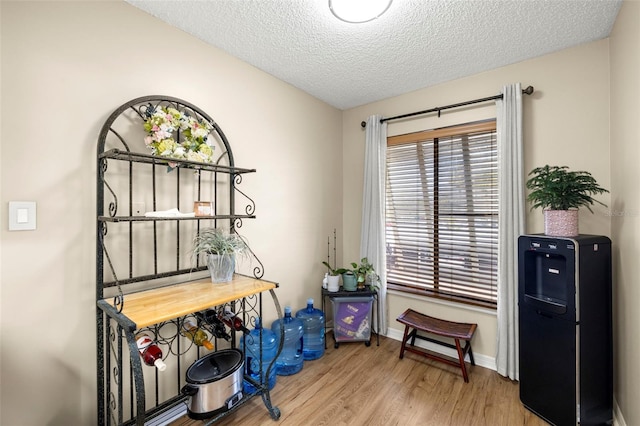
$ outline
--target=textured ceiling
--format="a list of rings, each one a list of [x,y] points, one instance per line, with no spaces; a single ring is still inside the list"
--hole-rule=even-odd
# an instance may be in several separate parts
[[[621,4],[621,0],[394,0],[387,12],[378,19],[362,24],[349,24],[336,19],[328,9],[328,0],[126,0],[127,2],[340,109],[346,109],[517,62],[580,44],[608,37]]]

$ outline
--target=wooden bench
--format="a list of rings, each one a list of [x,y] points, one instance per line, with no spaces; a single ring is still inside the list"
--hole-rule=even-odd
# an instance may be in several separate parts
[[[478,324],[461,323],[448,321],[431,317],[417,312],[411,309],[408,309],[396,319],[405,325],[405,329],[399,359],[403,358],[405,350],[450,365],[459,367],[462,371],[463,377],[465,382],[469,382],[467,371],[465,365],[464,357],[468,352],[471,365],[475,365],[473,354],[471,348],[471,341]],[[415,347],[415,342],[416,338],[424,340],[448,347],[457,349],[458,361],[433,354]],[[444,342],[424,336],[418,335],[418,331],[440,336],[454,339],[455,345]],[[465,347],[461,347],[461,340],[465,341]],[[409,338],[411,340],[408,345]]]

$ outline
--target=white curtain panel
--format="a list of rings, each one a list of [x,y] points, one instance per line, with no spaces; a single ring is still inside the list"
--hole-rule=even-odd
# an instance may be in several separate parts
[[[378,292],[380,328],[379,333],[386,334],[387,330],[386,277],[385,211],[386,146],[387,132],[387,123],[380,123],[381,116],[374,115],[367,118],[366,131],[364,176],[363,201],[360,249],[360,258],[367,257],[380,277],[380,287]]]
[[[518,254],[517,239],[524,231],[525,204],[524,199],[522,114],[522,96],[521,85],[517,83],[503,87],[503,99],[497,101],[497,123],[499,182],[499,225],[498,272],[497,333],[496,371],[500,374],[513,380],[518,380],[519,376],[518,294]]]

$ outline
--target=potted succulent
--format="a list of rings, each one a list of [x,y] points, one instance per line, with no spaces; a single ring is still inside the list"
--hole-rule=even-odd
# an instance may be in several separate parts
[[[583,171],[570,171],[567,166],[546,166],[533,169],[529,174],[529,178],[526,183],[526,188],[532,190],[526,198],[532,205],[531,209],[539,207],[543,209],[545,217],[545,234],[552,236],[574,236],[579,234],[578,221],[578,207],[586,206],[593,213],[591,206],[596,203],[607,206],[603,203],[594,199],[592,195],[610,192],[599,186],[589,172]]]
[[[228,282],[232,280],[233,274],[235,269],[236,259],[237,255],[248,255],[249,249],[247,244],[244,238],[235,232],[231,233],[219,228],[208,228],[200,231],[194,239],[193,246],[193,253],[196,257],[201,254],[205,255],[207,260],[207,264],[211,277],[213,283]]]

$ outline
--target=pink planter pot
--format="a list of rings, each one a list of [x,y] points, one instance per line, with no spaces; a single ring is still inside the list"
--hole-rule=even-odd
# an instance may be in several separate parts
[[[544,210],[545,226],[545,235],[552,236],[558,236],[565,237],[576,236],[579,234],[578,215],[578,209],[573,209],[571,210]]]

